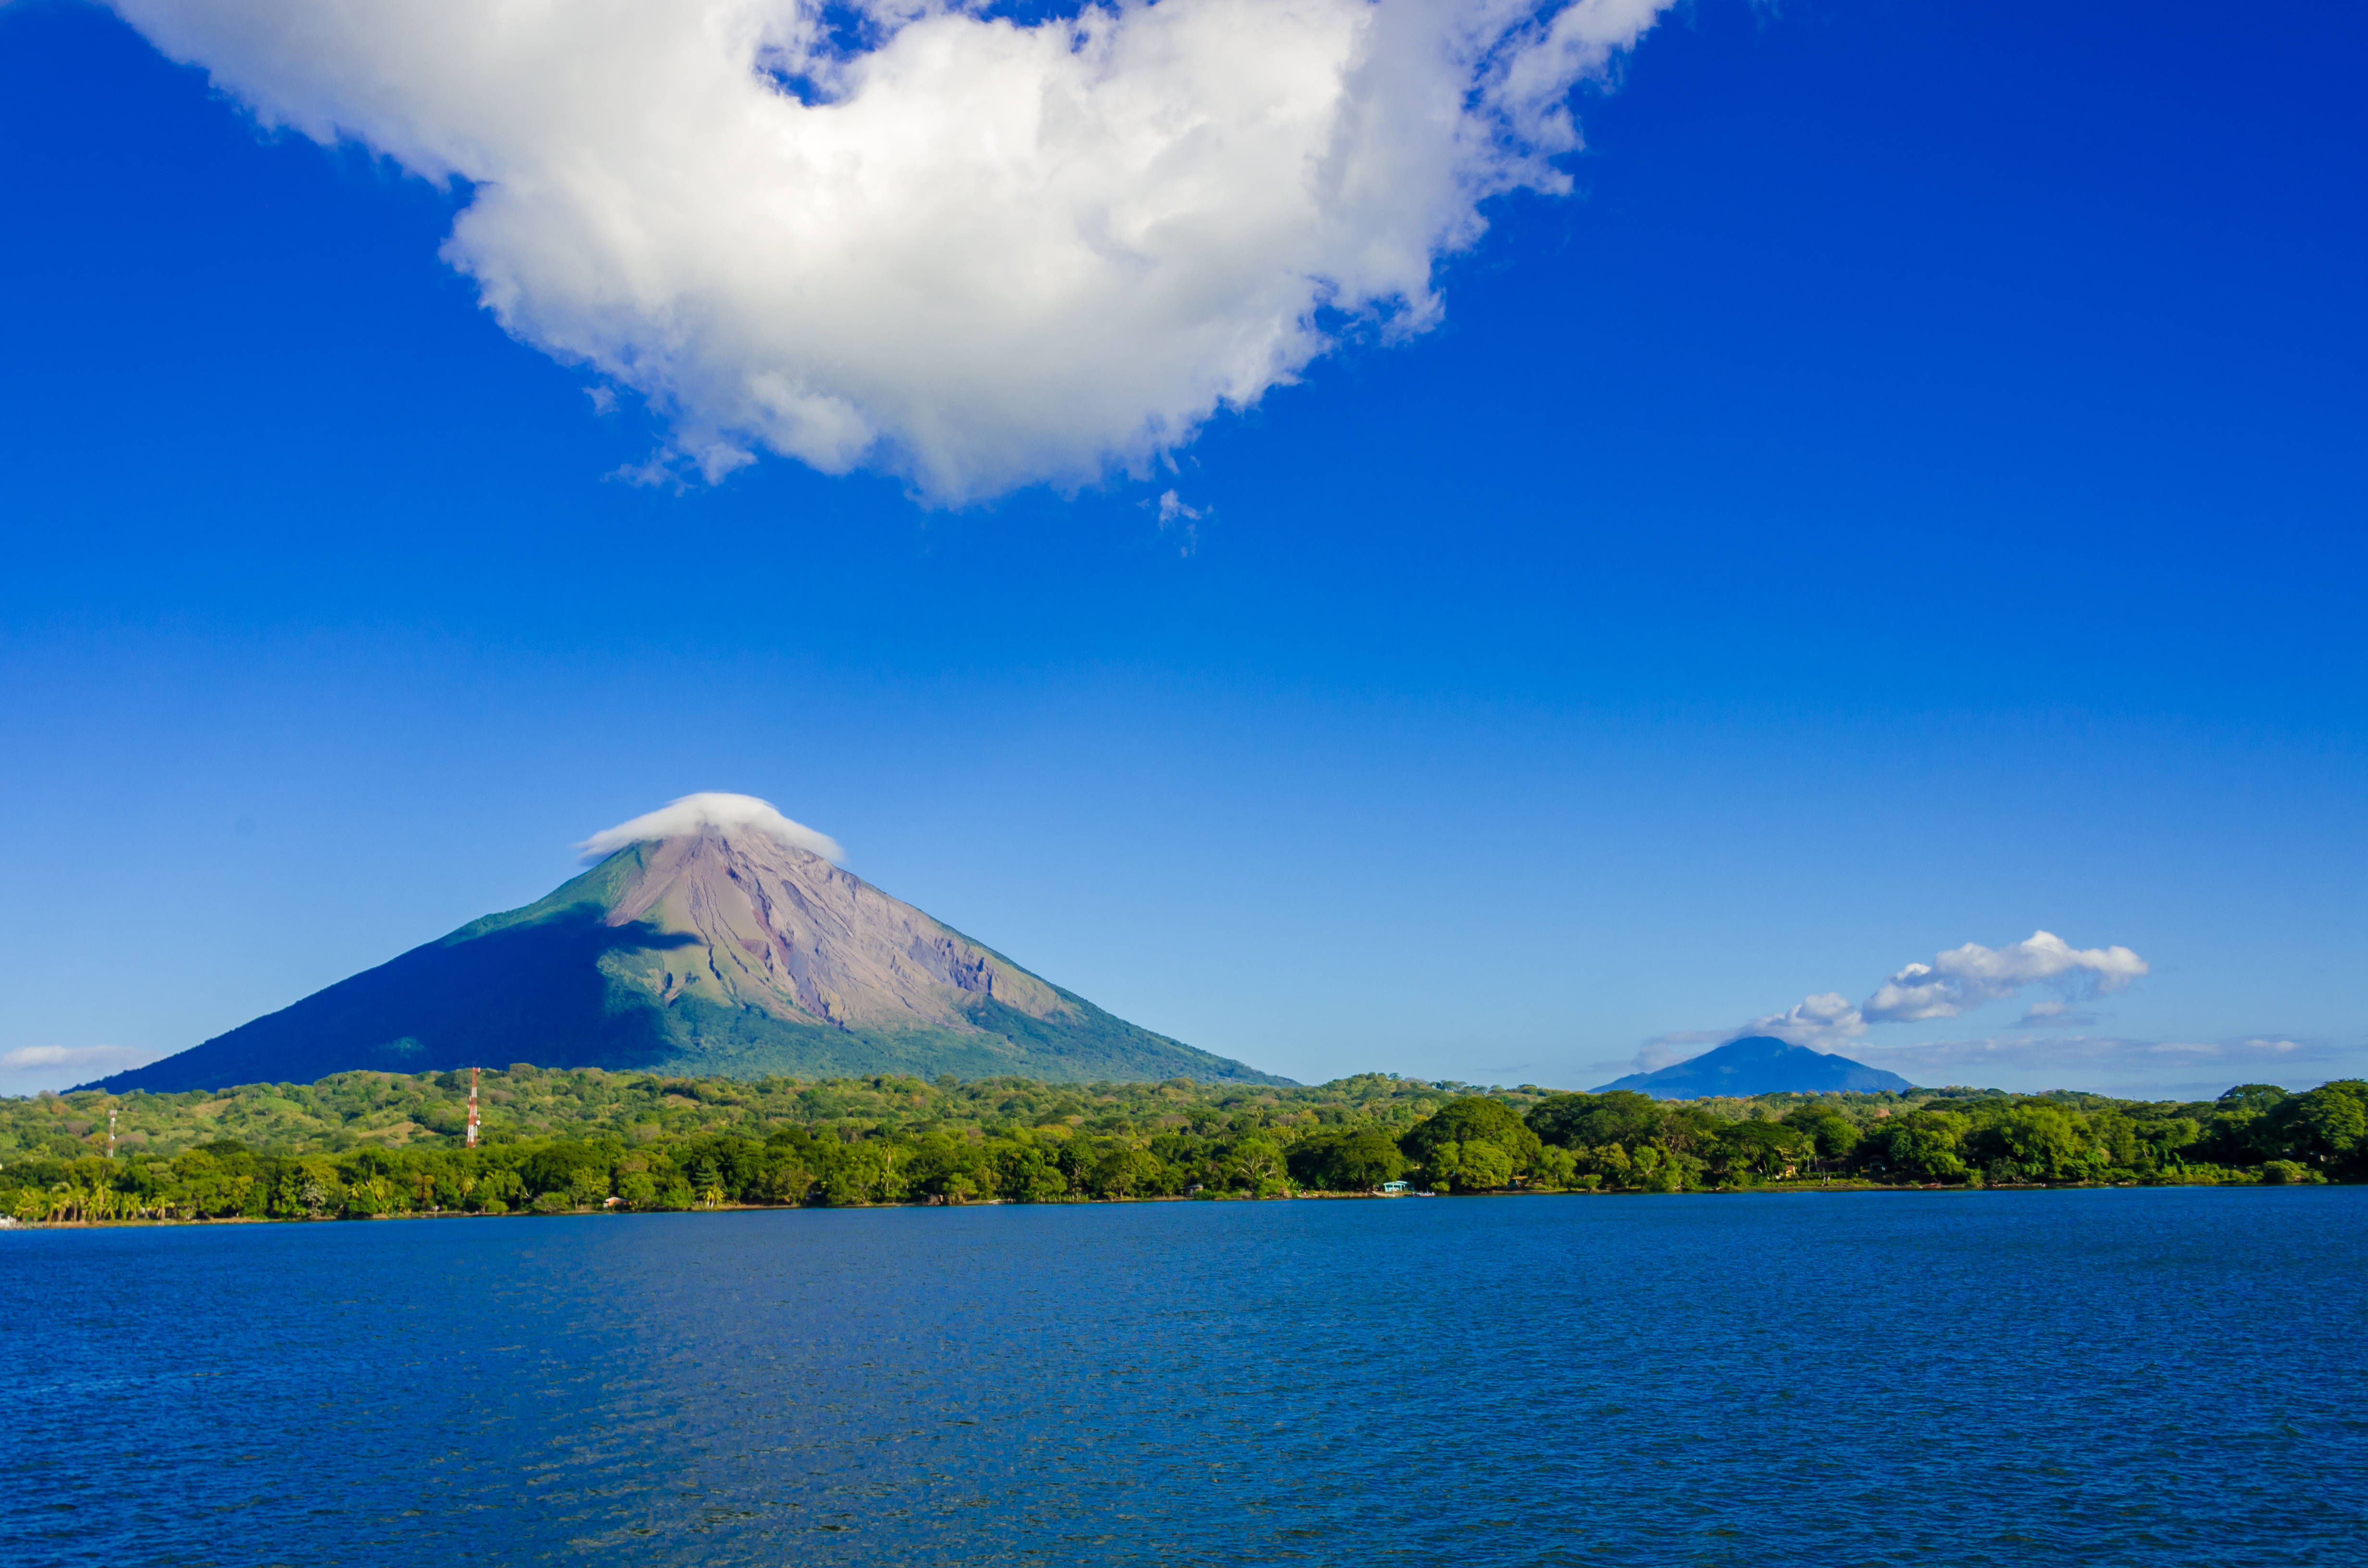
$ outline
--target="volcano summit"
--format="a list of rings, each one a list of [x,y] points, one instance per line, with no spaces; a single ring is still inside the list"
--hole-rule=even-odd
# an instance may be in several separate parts
[[[342,1070],[430,1071],[523,1061],[541,1066],[652,1069],[684,1074],[848,1076],[889,1073],[1066,1081],[1190,1079],[1287,1083],[1119,1019],[837,867],[836,844],[748,796],[694,795],[586,841],[600,861],[533,905],[490,916],[176,1055],[100,1081],[105,1090],[169,1092],[259,1082],[310,1082]]]

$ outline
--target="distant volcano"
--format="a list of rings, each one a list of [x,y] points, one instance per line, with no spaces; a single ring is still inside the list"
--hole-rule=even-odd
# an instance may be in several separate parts
[[[1840,1056],[1822,1053],[1766,1035],[1733,1040],[1706,1053],[1657,1071],[1629,1075],[1593,1091],[1631,1090],[1661,1099],[1687,1099],[1715,1096],[1745,1096],[1782,1093],[1903,1091],[1915,1086],[1900,1076]]]
[[[312,1082],[329,1073],[363,1068],[413,1072],[525,1062],[546,1067],[651,1068],[681,1074],[839,1076],[897,1073],[1082,1081],[1223,1080],[1288,1083],[1119,1019],[848,873],[805,845],[829,843],[746,797],[699,796],[591,841],[599,848],[647,823],[666,835],[629,843],[533,905],[485,918],[175,1056],[100,1080],[102,1089],[166,1092],[260,1082]]]

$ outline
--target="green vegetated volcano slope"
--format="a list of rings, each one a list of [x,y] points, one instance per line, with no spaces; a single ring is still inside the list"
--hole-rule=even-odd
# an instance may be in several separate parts
[[[481,920],[173,1057],[101,1080],[103,1089],[165,1093],[262,1082],[303,1083],[358,1068],[413,1073],[522,1062],[552,1068],[655,1069],[681,1075],[840,1077],[888,1074],[1021,1076],[1049,1082],[1191,1080],[1288,1083],[1117,1018],[808,852],[756,836],[702,833],[625,848],[534,904]]]

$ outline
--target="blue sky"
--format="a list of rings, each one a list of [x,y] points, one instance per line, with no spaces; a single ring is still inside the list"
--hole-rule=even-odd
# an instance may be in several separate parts
[[[1134,1021],[1306,1081],[1362,1070],[1585,1087],[1830,992],[1860,1004],[1907,963],[2052,931],[2079,949],[2132,949],[2147,972],[2102,994],[2046,986],[1824,1042],[1924,1081],[2187,1094],[2368,1070],[2362,652],[2362,112],[2342,74],[2368,23],[2334,6],[2262,15],[2239,37],[2203,6],[1702,3],[1661,17],[1602,84],[1579,85],[1572,193],[1491,197],[1485,237],[1436,261],[1440,318],[1410,336],[1376,321],[1135,473],[956,493],[890,458],[832,475],[770,451],[712,482],[632,483],[684,425],[595,369],[507,333],[438,249],[481,189],[279,130],[100,8],[20,0],[0,8],[0,131],[8,161],[7,573],[0,576],[0,807],[18,824],[0,936],[16,980],[0,1017],[0,1091],[25,1092],[184,1047],[566,877],[583,836],[693,790],[754,792],[838,838],[861,875]],[[2069,999],[2071,1022],[2023,1019],[2032,1002]],[[1064,426],[1013,437],[1056,453]]]

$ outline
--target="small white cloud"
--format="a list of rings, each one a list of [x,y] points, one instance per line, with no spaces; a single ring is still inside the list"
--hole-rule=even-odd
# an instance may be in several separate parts
[[[665,807],[596,834],[575,846],[586,860],[605,857],[632,845],[693,834],[704,828],[765,834],[782,843],[838,862],[845,854],[834,839],[783,816],[771,803],[751,796],[723,792],[700,792],[679,798]]]
[[[1183,503],[1178,491],[1170,489],[1159,497],[1158,526],[1164,531],[1181,523],[1181,540],[1178,551],[1179,555],[1190,557],[1197,551],[1197,523],[1204,515],[1204,511]]]
[[[159,1059],[160,1052],[110,1045],[74,1047],[45,1045],[17,1048],[0,1054],[0,1074],[17,1081],[10,1086],[17,1092],[28,1092],[42,1088],[61,1088],[74,1083],[88,1081]]]
[[[904,473],[930,500],[959,502],[1040,481],[1077,485],[1119,471],[1148,475],[1214,414],[1292,381],[1347,329],[1404,338],[1441,320],[1434,265],[1483,234],[1485,202],[1520,187],[1559,195],[1571,184],[1552,160],[1580,146],[1567,100],[1654,26],[1665,0],[1114,0],[1024,26],[970,0],[678,0],[678,4],[566,5],[524,0],[116,0],[113,6],[170,57],[201,65],[266,126],[362,142],[423,177],[472,187],[442,251],[508,332],[557,358],[642,395],[673,433],[660,469],[716,478],[768,449],[837,473],[862,465]],[[840,40],[850,11],[868,40],[850,53]]]
[[[614,389],[605,386],[595,386],[585,389],[596,415],[605,415],[615,412],[618,405]]]
[[[2117,992],[2150,971],[2148,963],[2126,947],[2078,949],[2044,929],[2025,940],[1993,949],[1970,942],[1939,955],[1930,963],[1910,963],[1896,972],[1862,1005],[1863,1017],[1873,1022],[1907,1022],[1952,1017],[1987,1002],[2010,996],[2027,984],[2041,983],[2057,987],[2071,1000]]]

